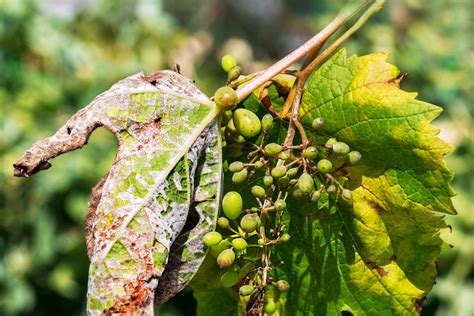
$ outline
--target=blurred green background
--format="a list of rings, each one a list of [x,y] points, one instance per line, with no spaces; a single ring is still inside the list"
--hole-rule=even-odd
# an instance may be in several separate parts
[[[53,168],[30,179],[14,178],[12,165],[32,143],[55,132],[68,117],[117,80],[142,70],[147,74],[179,64],[183,73],[193,78],[208,95],[225,82],[226,75],[219,67],[219,56],[230,51],[236,56],[246,73],[262,69],[287,53],[322,28],[346,1],[336,0],[247,0],[235,1],[145,0],[133,1],[99,0],[0,0],[0,93],[1,115],[0,150],[1,158],[0,181],[0,315],[85,315],[85,298],[88,266],[83,229],[86,206],[91,188],[110,167],[116,148],[114,137],[103,129],[96,130],[87,147],[52,160]],[[351,53],[361,55],[377,51],[392,52],[391,61],[410,76],[402,82],[404,90],[419,91],[419,99],[442,106],[445,111],[435,123],[441,130],[440,137],[456,147],[447,160],[450,167],[457,174],[452,184],[459,195],[453,199],[460,215],[445,218],[453,228],[442,232],[444,238],[455,247],[441,258],[437,283],[425,303],[424,315],[474,315],[474,238],[473,187],[474,163],[473,145],[473,28],[474,2],[470,0],[388,0],[385,8],[345,45]],[[185,291],[161,308],[161,315],[192,315],[195,305],[190,291]]]

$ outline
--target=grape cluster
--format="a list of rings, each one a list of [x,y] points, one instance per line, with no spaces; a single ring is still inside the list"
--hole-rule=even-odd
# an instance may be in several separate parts
[[[325,139],[318,133],[325,127],[323,118],[315,118],[308,130],[311,137],[305,142],[298,145],[274,142],[272,132],[275,124],[286,124],[285,120],[273,114],[268,113],[259,118],[254,112],[242,107],[235,108],[238,101],[228,102],[220,96],[235,92],[229,85],[217,90],[214,101],[222,109],[221,130],[228,156],[236,159],[227,166],[232,182],[239,192],[231,191],[225,193],[222,202],[224,217],[219,218],[217,224],[221,233],[214,231],[205,235],[203,241],[215,258],[218,266],[222,269],[221,282],[224,286],[239,286],[239,294],[250,315],[257,314],[262,310],[268,314],[273,314],[285,298],[286,293],[290,287],[288,282],[277,278],[270,259],[272,247],[290,240],[287,228],[282,221],[283,212],[287,212],[287,201],[303,199],[315,204],[322,199],[334,201],[352,207],[352,192],[343,186],[349,179],[350,174],[347,168],[355,165],[362,159],[359,151],[351,151],[349,145],[334,138]],[[239,65],[231,55],[226,55],[222,60],[222,66],[229,74],[229,83],[238,78],[230,75],[230,71]],[[242,195],[251,197],[244,200]],[[253,185],[248,185],[250,179]]]

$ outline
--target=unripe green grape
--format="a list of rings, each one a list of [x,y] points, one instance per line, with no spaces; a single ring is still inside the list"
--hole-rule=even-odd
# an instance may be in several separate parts
[[[244,169],[240,171],[233,174],[232,178],[232,182],[236,184],[239,184],[243,182],[247,179],[248,174],[248,170],[246,169]]]
[[[241,67],[239,66],[233,66],[228,73],[228,81],[230,82],[235,80],[238,79],[241,74]]]
[[[233,116],[234,124],[238,132],[246,138],[250,138],[255,136],[259,134],[261,130],[261,125],[260,120],[256,114],[246,109],[240,108],[235,110]]]
[[[303,192],[298,189],[300,188],[295,189],[292,193],[292,197],[295,199],[297,199],[297,200],[302,198],[303,196]]]
[[[337,191],[337,187],[333,184],[329,185],[326,189],[327,193],[332,194],[333,194]]]
[[[229,111],[224,111],[222,114],[221,122],[221,126],[223,126],[227,125],[227,124],[232,118],[232,111],[228,110]]]
[[[277,282],[277,287],[280,292],[288,292],[289,288],[290,287],[288,282],[284,280],[280,280],[278,281]]]
[[[247,214],[241,219],[240,224],[240,226],[245,232],[250,233],[254,231],[260,224],[261,221],[258,215],[256,214]]]
[[[341,197],[343,201],[347,203],[348,205],[352,205],[353,203],[352,193],[351,191],[347,189],[343,189],[341,193]]]
[[[231,247],[231,243],[230,242],[226,240],[222,240],[218,245],[214,246],[211,247],[210,250],[211,255],[215,258],[219,257],[218,256],[222,251]]]
[[[234,119],[230,119],[227,123],[226,127],[224,132],[225,140],[230,143],[234,142],[237,143],[241,143],[245,142],[245,138],[241,135],[239,133],[235,127],[233,120]]]
[[[318,149],[317,151],[316,147],[310,146],[305,149],[304,154],[305,158],[312,160],[316,158],[318,153]]]
[[[292,168],[291,168],[287,171],[286,176],[290,178],[292,178],[296,176],[298,172],[298,168],[296,167]]]
[[[241,251],[246,249],[248,245],[244,238],[236,238],[232,240],[232,245],[235,250],[240,251]]]
[[[335,154],[340,155],[345,155],[349,153],[350,152],[350,148],[346,143],[342,142],[337,142],[332,145],[332,149]]]
[[[256,161],[254,164],[255,169],[261,169],[263,166],[264,165],[262,161],[258,160],[260,161]]]
[[[232,191],[230,191],[225,194],[222,201],[222,206],[224,214],[230,219],[234,219],[238,218],[241,213],[243,206],[243,201],[241,196],[238,192]]]
[[[311,201],[313,202],[317,202],[321,196],[321,191],[319,190],[317,190],[313,192],[311,196]]]
[[[347,157],[347,161],[350,166],[355,165],[359,163],[362,157],[361,158],[361,153],[358,151],[350,151]]]
[[[278,199],[274,202],[274,206],[275,210],[280,211],[284,210],[286,208],[286,204],[285,200],[279,199]]]
[[[254,287],[250,285],[244,285],[239,288],[239,295],[243,296],[247,296],[251,295],[254,289]]]
[[[254,213],[258,212],[258,208],[256,207],[251,207],[250,211],[253,213]]]
[[[256,185],[252,187],[251,190],[252,195],[257,198],[261,198],[260,199],[265,197],[266,193],[263,187]]]
[[[281,152],[278,157],[280,158],[278,159],[287,160],[289,159],[289,155],[288,152],[284,151],[285,152]]]
[[[312,128],[315,130],[320,130],[324,125],[324,120],[321,118],[315,118],[312,123]]]
[[[281,166],[276,166],[276,167],[272,169],[271,174],[273,178],[278,179],[282,177],[286,174],[287,170],[288,169],[284,166],[280,165]]]
[[[276,143],[268,143],[264,148],[265,155],[272,157],[274,157],[278,155],[281,151],[282,150],[282,146]]]
[[[261,238],[260,237],[257,241],[257,244],[261,246],[263,246],[265,243],[263,239]]]
[[[286,233],[281,236],[281,241],[286,242],[290,240],[291,236],[288,234]]]
[[[221,65],[223,69],[225,72],[229,72],[232,68],[238,65],[237,61],[233,55],[231,54],[225,54],[221,59]]]
[[[227,218],[223,217],[219,217],[217,221],[217,225],[221,228],[223,229],[227,229],[229,226],[229,222]]]
[[[304,173],[299,177],[298,182],[298,189],[304,194],[309,194],[314,188],[314,184],[313,179],[308,173]]]
[[[332,145],[336,143],[337,141],[337,139],[335,138],[329,138],[326,143],[326,145]]]
[[[227,87],[222,87],[220,88],[215,92],[214,99],[215,102],[220,111],[225,111],[233,109],[237,104],[238,102],[238,96],[236,92],[232,88],[225,86]]]
[[[244,144],[239,143],[236,143],[232,144],[228,145],[230,146],[226,146],[227,151],[230,157],[239,157],[243,155],[245,153],[244,148]]]
[[[326,159],[321,159],[317,164],[317,169],[322,173],[330,173],[332,170],[332,165],[331,161],[330,161]]]
[[[266,187],[268,187],[272,185],[273,181],[273,177],[268,175],[265,175],[263,178],[263,185]]]
[[[222,238],[221,234],[215,231],[213,231],[205,234],[202,239],[205,246],[210,247],[218,245],[222,240]]]
[[[233,161],[229,166],[229,171],[234,173],[243,170],[244,166],[244,164],[242,162],[238,161]]]
[[[273,314],[275,313],[277,308],[276,303],[272,300],[268,300],[264,305],[264,310],[266,314]]]
[[[289,184],[289,186],[292,186],[297,184],[298,180],[299,179],[290,179]]]
[[[239,282],[241,278],[240,277],[238,272],[234,271],[227,271],[221,276],[220,281],[221,285],[224,287],[228,288],[233,286]]]
[[[233,250],[231,249],[225,249],[218,255],[217,260],[217,264],[218,264],[220,268],[227,268],[231,266],[234,263],[235,259],[235,254]]]
[[[288,186],[290,179],[286,176],[279,178],[277,183],[280,188],[286,188]]]
[[[273,116],[270,114],[265,114],[262,118],[261,123],[262,126],[262,130],[267,132],[271,130],[273,122]]]

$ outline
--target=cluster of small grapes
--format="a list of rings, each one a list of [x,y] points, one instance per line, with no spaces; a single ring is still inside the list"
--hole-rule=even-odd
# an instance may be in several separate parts
[[[221,122],[222,130],[229,156],[242,158],[229,164],[227,169],[232,175],[232,183],[242,186],[238,189],[244,195],[247,189],[245,182],[253,178],[255,184],[248,189],[253,197],[247,204],[253,205],[245,209],[242,195],[235,191],[228,192],[223,196],[222,206],[225,217],[220,217],[217,223],[223,234],[216,231],[207,233],[203,239],[204,244],[210,248],[210,253],[216,258],[218,266],[224,271],[221,277],[221,283],[225,286],[240,285],[239,290],[241,301],[250,315],[261,314],[262,309],[266,314],[273,314],[285,300],[289,285],[287,281],[275,278],[270,257],[272,247],[291,239],[282,220],[283,214],[287,209],[287,199],[307,199],[316,204],[324,194],[327,199],[338,201],[350,207],[352,203],[352,192],[344,187],[344,183],[350,178],[346,167],[356,165],[362,157],[358,151],[351,151],[348,145],[333,138],[329,139],[323,144],[318,144],[314,138],[300,145],[287,145],[269,141],[275,118],[269,113],[260,118],[253,112],[244,108],[233,109],[237,106],[237,94],[228,86],[216,90],[214,101],[223,111]],[[232,55],[226,55],[222,60],[222,65],[229,75],[229,84],[240,77],[240,68]],[[322,118],[316,118],[312,123],[313,135],[322,129],[324,122]]]

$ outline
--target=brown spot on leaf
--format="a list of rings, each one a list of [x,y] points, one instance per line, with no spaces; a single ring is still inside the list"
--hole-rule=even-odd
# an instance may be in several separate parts
[[[413,304],[418,314],[420,314],[422,310],[424,299],[425,301],[426,297],[423,297],[423,298],[415,300],[414,304]]]
[[[388,275],[389,273],[389,272],[380,267],[376,268],[376,270],[379,274],[380,276],[384,277]]]
[[[368,200],[368,205],[373,209],[379,214],[380,214],[385,210],[375,202],[371,200],[369,202]]]

